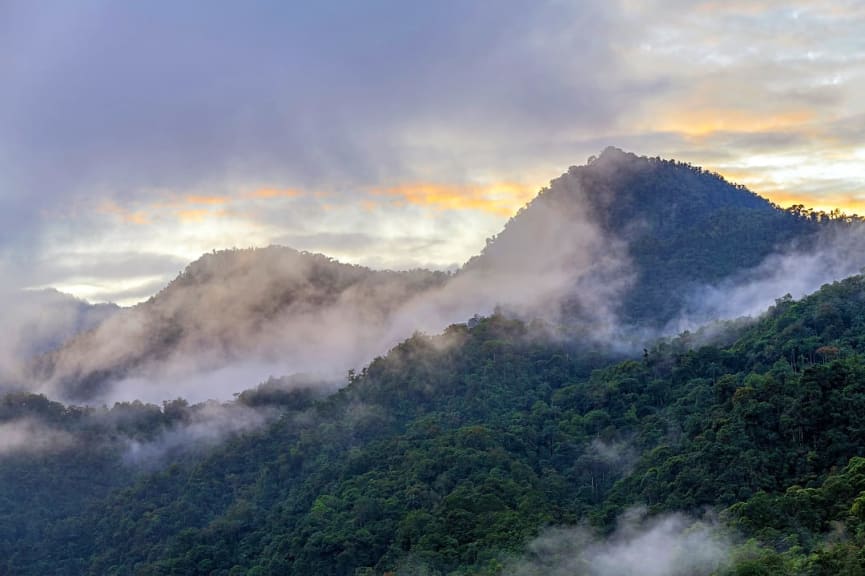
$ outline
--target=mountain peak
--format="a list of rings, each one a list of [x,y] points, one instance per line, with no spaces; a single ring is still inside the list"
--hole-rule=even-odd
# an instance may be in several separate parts
[[[468,268],[490,269],[502,262],[513,262],[516,253],[522,263],[551,262],[550,253],[581,262],[576,269],[594,273],[598,262],[608,262],[613,258],[632,274],[633,280],[618,309],[619,316],[630,322],[662,326],[680,313],[691,288],[698,285],[710,285],[757,265],[780,247],[817,233],[819,225],[783,210],[743,186],[731,183],[718,174],[687,163],[655,157],[640,156],[610,145],[584,165],[569,168],[505,225],[504,231],[489,241],[482,254],[466,264]],[[574,270],[573,261],[550,264]],[[579,291],[585,292],[585,276],[581,276]]]
[[[602,162],[600,163],[619,161],[629,159],[636,159],[640,157],[633,153],[624,151],[620,148],[613,146],[608,146],[603,149],[599,155],[590,157],[587,164],[593,164],[596,162]]]

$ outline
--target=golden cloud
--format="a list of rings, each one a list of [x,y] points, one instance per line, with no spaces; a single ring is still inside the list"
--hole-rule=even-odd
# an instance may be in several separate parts
[[[214,206],[223,205],[229,202],[231,199],[225,196],[213,196],[193,195],[189,195],[184,198],[186,204],[197,205],[203,205]]]
[[[837,209],[847,214],[865,214],[865,197],[848,194],[826,194],[814,195],[800,194],[783,190],[773,190],[765,193],[766,197],[779,206],[788,207],[795,205],[802,205],[817,211],[830,212]]]
[[[97,209],[100,213],[112,215],[117,217],[122,221],[126,223],[140,225],[149,223],[149,218],[145,212],[141,211],[135,211],[124,208],[112,200],[106,200],[101,203]]]
[[[112,200],[107,200],[101,203],[98,208],[100,212],[113,215],[125,222],[135,224],[149,224],[153,220],[167,214],[176,216],[182,223],[199,223],[209,218],[220,218],[229,215],[227,207],[232,204],[236,204],[239,198],[231,195],[179,194],[168,194],[160,200],[152,202],[140,209],[131,210]],[[261,188],[239,195],[244,199],[259,199],[292,198],[300,196],[303,192],[293,189]]]
[[[398,205],[404,203],[435,208],[441,210],[475,210],[505,216],[511,215],[530,200],[536,193],[537,188],[514,182],[501,182],[483,185],[454,185],[430,183],[410,183],[384,188],[371,190],[373,195],[391,198],[391,203]]]
[[[765,114],[759,111],[739,110],[732,109],[698,110],[688,110],[672,111],[661,115],[657,121],[653,122],[650,128],[657,131],[677,133],[689,138],[702,138],[718,132],[752,133],[784,131],[805,126],[814,120],[814,113],[806,109]]]
[[[245,194],[246,197],[258,199],[290,198],[301,196],[303,194],[300,190],[289,188],[282,189],[270,188],[261,188]]]
[[[213,210],[205,208],[194,208],[192,209],[185,209],[177,210],[175,213],[181,222],[190,223],[195,223],[202,222],[206,219],[212,217],[223,217],[227,215],[227,210]]]

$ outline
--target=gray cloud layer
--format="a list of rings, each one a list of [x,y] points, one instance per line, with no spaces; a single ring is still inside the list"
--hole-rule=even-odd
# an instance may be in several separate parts
[[[417,5],[389,0],[362,3],[212,2],[127,4],[89,0],[78,4],[5,2],[0,47],[5,89],[0,97],[0,161],[5,177],[0,242],[26,230],[42,210],[95,194],[132,197],[156,188],[187,188],[250,177],[280,179],[303,185],[356,185],[419,175],[409,156],[435,153],[439,167],[460,164],[442,153],[438,130],[474,133],[482,141],[505,135],[504,124],[536,134],[557,128],[564,117],[583,125],[602,125],[616,113],[612,49],[604,37],[611,14],[602,2],[582,3],[578,9],[559,2],[440,2]],[[564,51],[577,57],[563,60],[552,57]]]
[[[0,458],[10,455],[25,454],[37,454],[59,452],[76,445],[77,439],[66,431],[54,428],[35,419],[22,418],[15,420],[0,422]]]
[[[769,191],[794,187],[809,193],[861,193],[853,164],[862,129],[863,12],[858,2],[676,2],[442,1],[419,5],[389,0],[366,2],[152,2],[137,4],[92,0],[78,2],[9,0],[0,4],[0,229],[0,254],[56,284],[70,285],[68,271],[51,268],[49,256],[63,251],[70,238],[110,252],[112,240],[165,235],[165,243],[191,245],[182,225],[120,230],[92,216],[106,198],[134,208],[170,193],[220,193],[262,183],[355,197],[363,187],[423,181],[461,183],[500,178],[534,183],[610,144],[740,172],[752,156],[771,154],[812,168],[781,183],[764,176],[790,172],[757,162],[747,180]],[[398,251],[392,238],[375,238],[363,225],[372,219],[378,229],[400,217],[392,213],[374,218],[344,216],[297,231],[297,203],[258,218],[258,244],[293,238],[315,252],[343,242],[336,234],[369,234],[369,244],[392,254],[363,260],[364,264],[413,266],[443,259],[425,260],[421,249]],[[90,297],[135,299],[155,285],[141,280],[136,287],[88,290]],[[470,255],[491,226],[475,237],[456,240],[464,249],[448,265]],[[454,243],[452,230],[443,226],[423,240]],[[215,233],[200,251],[231,246],[233,242]],[[125,265],[106,261],[104,280],[122,273]],[[704,122],[717,129],[704,134],[681,133]]]

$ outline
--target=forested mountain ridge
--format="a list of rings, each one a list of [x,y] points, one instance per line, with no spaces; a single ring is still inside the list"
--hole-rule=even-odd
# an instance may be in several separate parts
[[[445,282],[447,274],[422,270],[402,272],[376,271],[364,267],[339,263],[325,256],[276,246],[261,249],[229,250],[207,254],[188,266],[179,276],[149,300],[126,310],[91,330],[83,332],[52,353],[42,356],[36,368],[37,379],[48,381],[61,397],[89,399],[105,391],[111,382],[151,370],[165,370],[165,365],[181,364],[180,373],[224,365],[232,362],[284,358],[298,347],[309,357],[296,371],[315,362],[312,346],[326,347],[340,340],[327,330],[335,323],[353,323],[363,329],[343,345],[350,348],[358,338],[375,339],[394,310],[414,297]]]
[[[414,336],[368,366],[336,394],[323,399],[295,394],[267,397],[268,388],[239,397],[237,404],[281,406],[282,416],[263,427],[242,431],[225,443],[139,475],[127,489],[108,488],[29,532],[5,534],[6,570],[12,573],[131,574],[496,574],[553,573],[566,550],[533,552],[526,573],[526,544],[547,526],[572,526],[589,519],[601,533],[612,529],[618,517],[635,505],[646,505],[651,514],[674,512],[701,515],[707,505],[722,512],[718,531],[729,535],[723,556],[696,566],[689,574],[858,574],[863,565],[862,500],[865,494],[861,460],[865,439],[858,421],[865,395],[865,278],[858,276],[828,286],[800,301],[782,297],[763,319],[746,328],[735,327],[731,344],[703,346],[693,333],[660,343],[640,357],[607,367],[584,347],[544,339],[542,328],[497,315],[468,325],[454,325],[439,337]],[[47,483],[42,471],[65,461],[69,478],[84,476],[95,465],[67,454],[43,454],[38,465],[24,458],[4,463],[2,512],[10,529],[42,502],[8,498]],[[150,425],[134,418],[142,439],[193,409],[182,405],[153,412]],[[51,408],[57,426],[71,434],[85,426],[77,409]],[[46,402],[35,397],[10,402],[3,418],[18,418]]]
[[[0,334],[0,393],[19,384],[24,377],[22,366],[23,360],[46,353],[59,347],[77,334],[93,329],[120,311],[118,306],[111,304],[92,304],[52,289],[42,290],[8,291],[0,290],[0,295],[5,305],[3,316],[3,328]]]
[[[805,294],[824,282],[857,272],[865,262],[859,219],[797,210],[785,210],[711,172],[675,161],[641,157],[609,147],[585,166],[571,167],[510,220],[482,251],[453,275],[426,271],[389,272],[342,264],[323,256],[282,248],[224,251],[202,256],[154,298],[119,314],[39,359],[33,377],[38,389],[72,400],[93,399],[128,378],[160,385],[237,363],[257,363],[256,380],[270,373],[309,372],[327,366],[343,370],[359,366],[418,329],[435,332],[475,314],[490,314],[496,305],[525,319],[541,318],[558,324],[560,330],[624,348],[638,346],[647,334],[670,333],[714,319],[756,312],[786,292]],[[821,250],[833,255],[811,270],[784,262],[797,259],[821,262]],[[185,392],[200,398],[219,396],[215,386],[209,397],[206,383]],[[728,297],[728,291],[751,283],[750,293]]]
[[[661,549],[712,549],[710,556],[670,556],[657,574],[854,574],[865,565],[862,464],[865,439],[859,417],[865,407],[865,280],[861,275],[827,285],[801,301],[788,296],[858,269],[862,257],[859,219],[780,208],[697,167],[610,150],[556,180],[489,241],[485,250],[456,273],[374,271],[286,248],[228,251],[203,256],[150,301],[121,312],[40,358],[36,371],[63,397],[91,398],[129,377],[142,392],[159,378],[175,396],[202,390],[185,386],[188,374],[237,360],[341,372],[341,383],[301,375],[271,379],[228,402],[119,402],[110,407],[66,405],[26,391],[0,397],[0,574],[449,574],[514,575],[572,573],[578,565],[591,576],[610,574],[591,568],[599,549],[616,550],[661,527]],[[778,299],[758,320],[717,324],[673,338],[658,338],[700,298],[710,296],[719,306],[696,318],[725,317],[743,300]],[[431,337],[411,330],[444,322],[451,326]],[[708,509],[721,518],[688,529]],[[368,355],[399,341],[385,356],[361,362]],[[233,378],[231,392],[247,387],[251,381]],[[205,374],[202,392],[217,389]]]
[[[585,221],[594,224],[605,244],[623,242],[627,260],[623,265],[634,277],[615,308],[623,324],[662,327],[685,309],[692,289],[705,285],[713,285],[757,267],[774,253],[812,250],[820,235],[859,223],[859,218],[808,211],[800,205],[786,211],[742,186],[732,184],[719,175],[685,163],[635,155],[610,146],[583,166],[573,166],[543,191],[505,225],[501,233],[489,240],[485,250],[466,264],[466,270],[494,267],[517,251],[526,251],[525,261],[544,259],[551,246],[568,239],[568,233],[557,230],[547,243],[537,244],[537,238],[544,238],[551,225],[551,214],[559,215],[563,228],[581,227]]]

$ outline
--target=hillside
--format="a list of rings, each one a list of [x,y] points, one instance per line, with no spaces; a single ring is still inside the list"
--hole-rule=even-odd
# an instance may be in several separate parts
[[[454,275],[424,271],[389,272],[342,264],[323,256],[277,247],[219,252],[203,256],[152,299],[121,313],[41,359],[35,372],[33,388],[64,399],[163,399],[177,393],[197,399],[226,398],[249,382],[274,374],[316,372],[333,380],[418,330],[436,332],[476,314],[487,315],[497,308],[525,319],[541,319],[570,338],[605,345],[614,351],[641,349],[654,335],[674,333],[716,319],[757,313],[788,291],[798,296],[817,289],[822,283],[855,274],[865,263],[860,221],[804,211],[785,211],[747,190],[704,170],[678,162],[638,156],[609,147],[585,166],[571,168],[516,214],[482,251]]]
[[[865,492],[860,460],[865,440],[857,420],[865,393],[865,277],[856,277],[828,286],[801,301],[781,298],[765,317],[725,346],[694,346],[700,335],[687,335],[659,344],[641,357],[598,369],[599,360],[579,347],[544,340],[527,324],[496,315],[469,326],[456,324],[439,337],[414,336],[354,376],[347,387],[323,399],[298,391],[273,395],[274,384],[244,395],[226,409],[274,408],[281,417],[231,432],[224,443],[194,450],[151,471],[120,466],[113,475],[105,465],[123,452],[113,437],[134,437],[144,444],[195,419],[203,408],[174,404],[154,411],[142,405],[116,408],[140,416],[118,420],[96,412],[64,409],[36,397],[6,403],[3,421],[20,421],[24,416],[80,439],[33,462],[20,455],[3,463],[4,570],[14,573],[125,574],[384,574],[547,574],[576,560],[594,562],[584,532],[563,529],[589,520],[600,535],[612,531],[617,519],[642,504],[652,516],[670,513],[699,516],[709,507],[721,512],[721,522],[696,530],[718,547],[718,556],[670,559],[689,563],[689,574],[859,574],[863,548],[860,500]],[[659,524],[640,520],[614,546],[624,546],[661,525],[663,538],[691,538],[679,516],[660,516]],[[101,487],[89,487],[86,494],[68,490],[101,467]],[[46,523],[22,529],[37,509]],[[49,504],[62,493],[67,507],[57,512]],[[73,457],[84,446],[90,446],[88,461]],[[551,537],[572,539],[550,549]]]
[[[100,325],[75,337],[60,349],[43,357],[36,369],[38,381],[61,398],[88,399],[110,390],[113,383],[132,377],[151,381],[184,379],[191,374],[204,373],[235,362],[257,363],[296,373],[327,366],[330,358],[339,375],[387,346],[386,331],[393,313],[416,295],[442,284],[448,275],[426,271],[390,272],[339,263],[322,255],[300,252],[279,246],[261,249],[221,251],[209,254],[190,264],[178,277],[150,300],[121,312]],[[200,390],[197,396],[220,395],[220,390]],[[231,393],[243,388],[243,382],[236,384]]]
[[[672,160],[642,157],[610,147],[584,165],[571,167],[508,222],[500,234],[490,240],[482,253],[468,262],[465,271],[493,270],[520,257],[515,267],[536,271],[539,266],[548,270],[565,268],[570,274],[569,309],[580,309],[587,293],[602,291],[618,321],[629,326],[662,328],[699,304],[700,288],[762,279],[747,277],[747,273],[756,270],[765,276],[773,271],[757,269],[772,255],[813,255],[821,239],[851,228],[851,220],[800,210],[784,210],[752,192],[704,169]],[[864,262],[855,249],[845,251],[859,265],[809,286],[806,293],[817,289],[821,283],[857,272]],[[763,308],[788,290],[764,295]],[[621,284],[612,292],[603,290],[612,280]],[[729,314],[751,312],[731,309]]]
[[[151,300],[113,315],[40,358],[35,369],[53,398],[110,398],[114,391],[176,399],[153,405],[137,401],[81,407],[22,392],[0,397],[0,572],[20,574],[507,574],[554,574],[630,556],[648,538],[657,549],[711,551],[660,558],[660,574],[854,574],[863,565],[862,456],[865,440],[856,417],[865,394],[865,280],[860,275],[828,285],[798,302],[794,297],[862,266],[859,219],[785,210],[696,167],[610,150],[554,181],[456,274],[376,271],[281,247],[212,253],[199,259]],[[656,338],[685,319],[730,318],[767,300],[775,304],[756,321],[714,324],[667,340]],[[241,391],[267,373],[311,372],[267,381],[222,403],[197,400]],[[220,367],[251,364],[256,369],[217,381]],[[401,340],[387,355],[366,361]]]
[[[57,348],[76,334],[92,329],[107,320],[120,310],[117,306],[110,304],[93,305],[67,294],[51,289],[7,292],[0,291],[4,303],[3,316],[3,329],[0,335],[0,392],[25,386],[26,361]]]

